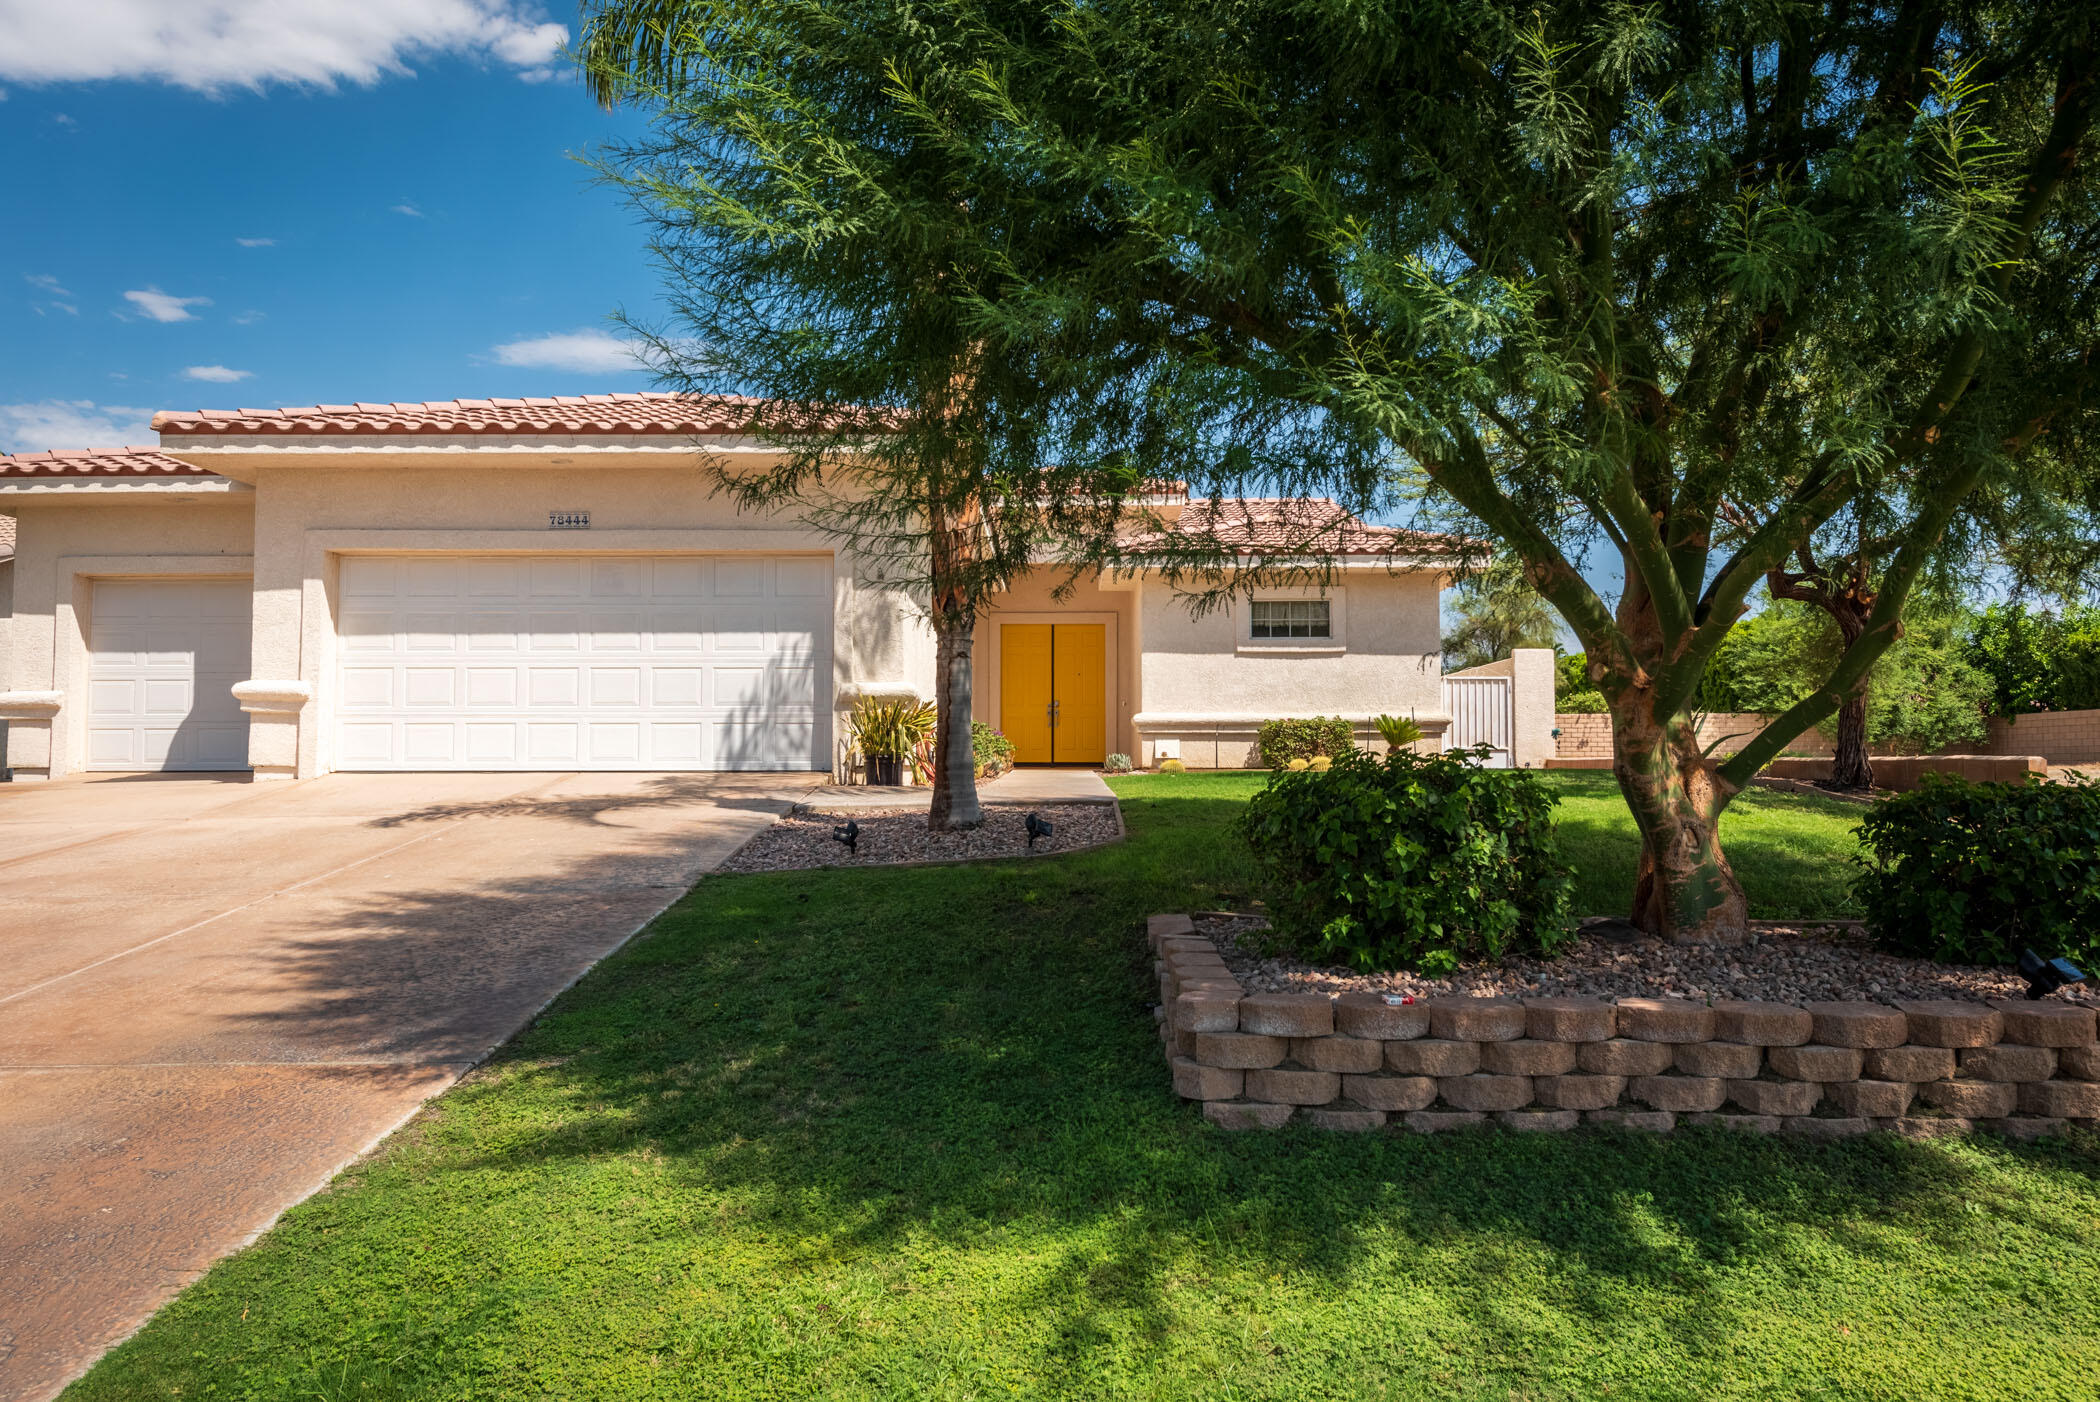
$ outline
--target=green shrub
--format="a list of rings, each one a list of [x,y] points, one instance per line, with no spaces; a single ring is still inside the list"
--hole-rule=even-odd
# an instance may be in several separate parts
[[[2100,959],[2100,783],[1971,783],[1949,775],[1927,774],[1917,790],[1877,802],[1859,828],[1863,847],[1855,888],[1871,931],[1883,946],[1902,953],[1964,963],[2010,964],[2029,946],[2046,957],[2065,957],[2091,971]]]
[[[972,721],[972,743],[973,757],[978,778],[993,778],[1012,767],[1013,742],[995,728],[981,721]]]
[[[1976,619],[1963,644],[1967,661],[1989,678],[1995,714],[2014,716],[2035,710],[2100,709],[2100,608],[2076,607],[2052,614],[2016,604],[1991,607]]]
[[[1285,769],[1292,759],[1310,760],[1317,755],[1335,755],[1354,748],[1354,733],[1352,723],[1340,717],[1313,717],[1271,720],[1263,723],[1258,733],[1258,749],[1263,765],[1271,769]]]
[[[1410,968],[1446,973],[1464,958],[1554,952],[1570,938],[1571,874],[1558,852],[1550,815],[1556,798],[1534,771],[1487,769],[1462,752],[1427,757],[1402,748],[1377,757],[1349,749],[1333,756],[1329,772],[1278,772],[1249,803],[1236,829],[1250,846],[1278,937],[1303,958],[1370,971]]]

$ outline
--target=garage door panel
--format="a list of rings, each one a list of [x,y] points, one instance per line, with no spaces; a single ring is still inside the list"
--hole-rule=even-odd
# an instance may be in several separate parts
[[[495,570],[488,561],[451,557],[385,572],[364,561],[361,600],[346,608],[339,708],[344,729],[337,764],[347,768],[822,768],[830,717],[817,711],[828,664],[831,564],[827,558],[514,557]],[[393,732],[387,743],[347,728],[385,722]],[[450,597],[425,592],[435,580],[455,591]],[[377,590],[395,591],[383,613]]]
[[[87,682],[86,763],[91,770],[245,770],[248,723],[230,689],[248,676],[251,586],[246,580],[137,579],[96,581],[90,615]]]

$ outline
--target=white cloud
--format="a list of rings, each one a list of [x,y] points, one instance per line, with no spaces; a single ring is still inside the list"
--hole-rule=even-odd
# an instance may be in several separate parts
[[[0,405],[0,452],[28,452],[55,449],[104,448],[152,442],[151,409],[97,404],[90,400],[54,400]]]
[[[491,355],[497,363],[513,367],[560,370],[583,374],[629,373],[646,367],[636,343],[615,336],[606,331],[593,329],[521,339],[492,347]]]
[[[248,309],[230,318],[233,324],[246,326],[258,323],[265,319],[266,314],[258,310]]]
[[[69,297],[73,294],[63,287],[55,276],[47,274],[31,275],[25,274],[25,281],[41,291],[55,296]]]
[[[252,377],[252,371],[232,369],[222,365],[187,366],[182,373],[185,378],[198,381],[223,384],[234,383]]]
[[[547,21],[542,0],[59,0],[8,0],[0,5],[0,78],[30,84],[109,79],[151,80],[205,92],[279,84],[330,89],[343,82],[369,86],[388,76],[412,75],[411,61],[451,54],[480,59],[538,75],[554,63],[569,34],[565,26]]]
[[[389,207],[392,212],[415,218],[425,218],[424,212],[412,204],[403,202]]]
[[[68,128],[77,128],[78,120],[63,112],[54,114],[52,121],[57,125]]]
[[[165,293],[154,287],[123,292],[124,298],[135,305],[145,316],[157,322],[169,323],[194,320],[194,315],[187,309],[192,306],[209,306],[212,300],[204,297],[180,297]]]
[[[234,240],[240,247],[249,248],[271,247],[275,245],[276,239],[269,237],[238,237]]]

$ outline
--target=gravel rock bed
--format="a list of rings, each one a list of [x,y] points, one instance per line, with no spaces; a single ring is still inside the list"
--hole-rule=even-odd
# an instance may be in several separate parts
[[[1055,832],[1037,842],[1032,855],[1043,856],[1095,845],[1119,836],[1116,807],[1106,804],[1044,804],[1032,808],[986,805],[984,826],[965,833],[933,833],[926,828],[926,808],[858,810],[848,813],[796,813],[784,816],[720,866],[722,872],[749,873],[828,867],[863,867],[927,861],[1031,856],[1025,825],[1026,814],[1034,811],[1052,824]],[[857,847],[851,852],[833,837],[833,829],[849,821],[859,823]]]
[[[1515,958],[1502,965],[1469,965],[1444,978],[1406,973],[1367,974],[1310,964],[1264,951],[1264,918],[1213,913],[1195,918],[1198,931],[1213,939],[1225,961],[1248,993],[1368,991],[1414,995],[1641,997],[1767,1000],[1798,1004],[1816,1001],[1982,1000],[2026,996],[2026,982],[2007,968],[1942,964],[1884,953],[1872,946],[1856,923],[1802,924],[1754,922],[1751,943],[1731,948],[1671,945],[1651,939],[1625,940],[1586,935],[1555,959]],[[2100,998],[2086,985],[2059,991],[2056,998],[2099,1007]]]

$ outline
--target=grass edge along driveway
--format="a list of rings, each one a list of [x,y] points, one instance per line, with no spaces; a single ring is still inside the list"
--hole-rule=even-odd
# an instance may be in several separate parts
[[[73,1398],[1528,1398],[2088,1399],[2100,1360],[2100,1156],[2090,1136],[2038,1146],[1869,1139],[1818,1145],[1688,1130],[1673,1136],[1223,1134],[1171,1097],[1148,1013],[1143,914],[1243,897],[1242,863],[1226,836],[1235,779],[1121,780],[1131,841],[1070,860],[710,879],[376,1155],[196,1285],[73,1389]]]

